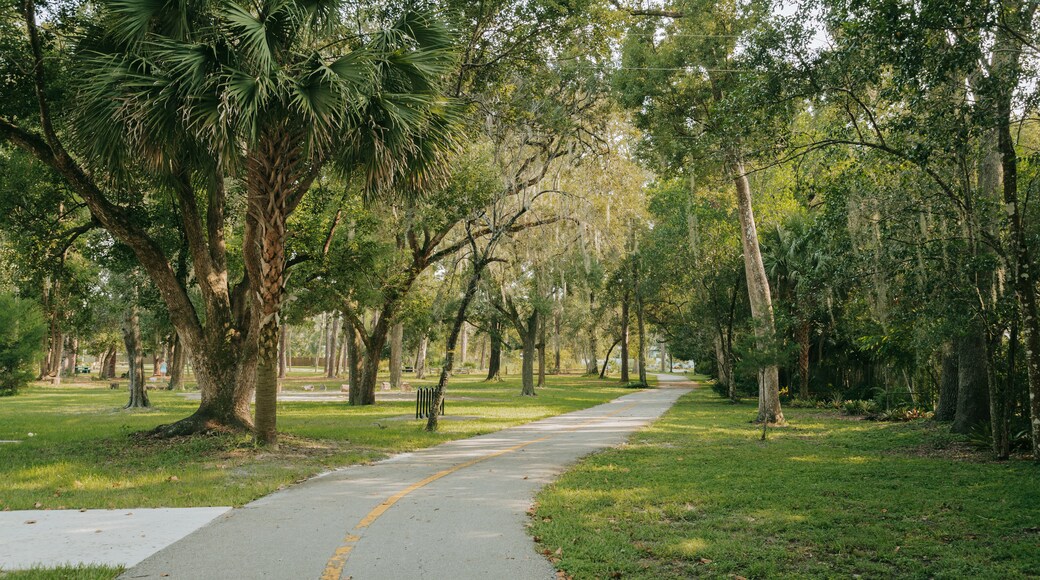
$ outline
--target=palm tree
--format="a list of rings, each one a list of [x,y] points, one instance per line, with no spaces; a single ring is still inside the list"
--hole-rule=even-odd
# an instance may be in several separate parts
[[[794,216],[770,232],[764,241],[764,259],[767,272],[775,280],[779,299],[789,304],[795,319],[795,337],[799,347],[799,373],[800,383],[799,396],[804,399],[809,397],[809,359],[812,318],[819,299],[818,279],[824,260],[822,253],[813,247],[814,234],[811,222],[800,216]]]
[[[287,219],[327,165],[364,180],[367,192],[418,191],[434,178],[440,153],[452,144],[454,109],[441,92],[440,81],[453,65],[452,40],[445,27],[428,14],[414,10],[350,12],[334,0],[189,1],[158,3],[147,0],[118,0],[108,5],[101,29],[81,46],[85,78],[77,124],[81,144],[118,176],[127,157],[144,155],[150,170],[161,176],[190,203],[194,168],[204,167],[211,173],[194,179],[223,180],[225,175],[242,183],[246,199],[243,258],[251,296],[250,333],[258,338],[255,427],[258,442],[275,445],[278,325],[286,273],[285,241]]]

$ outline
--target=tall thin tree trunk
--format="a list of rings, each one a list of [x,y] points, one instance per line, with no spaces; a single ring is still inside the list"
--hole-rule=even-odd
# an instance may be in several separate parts
[[[590,290],[589,295],[589,306],[590,322],[588,330],[589,336],[589,345],[590,359],[587,365],[587,374],[594,375],[598,373],[598,362],[596,357],[598,356],[598,346],[595,319],[595,293]]]
[[[351,393],[350,398],[353,399],[353,393],[360,388],[361,374],[361,362],[364,355],[359,332],[352,324],[348,326],[346,337],[348,345],[347,358],[349,388]]]
[[[642,386],[647,384],[646,363],[646,337],[642,299],[637,297],[636,302],[636,306],[637,326],[639,342],[638,363],[638,370],[639,382]]]
[[[390,358],[389,362],[390,378],[391,387],[399,390],[402,380],[403,349],[403,334],[404,328],[402,322],[396,322],[391,329],[390,346]]]
[[[543,317],[540,317],[539,330],[539,338],[536,346],[538,353],[538,372],[537,387],[542,387],[545,385],[546,363],[546,325]]]
[[[611,345],[607,350],[603,365],[599,375],[599,378],[603,379],[605,376],[613,349],[616,348],[621,341],[620,335]]]
[[[620,355],[621,359],[620,364],[620,381],[626,384],[630,382],[629,369],[629,322],[630,314],[629,293],[625,291],[622,298],[621,305],[621,331],[620,335],[621,339]]]
[[[327,347],[326,378],[334,378],[336,375],[336,358],[338,351],[338,339],[340,332],[340,317],[338,312],[332,312],[332,321],[328,335],[327,342]]]
[[[428,336],[424,334],[419,343],[414,370],[416,378],[421,379],[425,378],[426,372],[426,363],[429,338]]]
[[[735,161],[731,168],[735,185],[744,257],[745,271],[756,339],[760,350],[771,352],[775,335],[775,325],[769,285],[761,255],[752,205],[750,185],[741,161]],[[784,420],[779,398],[779,383],[778,368],[776,364],[768,364],[759,369],[759,407],[757,420],[782,424]]]
[[[461,367],[466,365],[467,361],[467,355],[469,348],[469,325],[464,322],[461,332],[461,338],[459,348],[459,366]]]
[[[521,395],[526,396],[535,396],[534,365],[536,355],[537,343],[538,320],[539,318],[537,310],[534,310],[528,318],[524,327],[518,327],[517,329],[521,334],[523,346],[523,356],[521,373],[522,383],[522,390]]]
[[[554,361],[552,374],[559,375],[561,372],[561,343],[560,339],[561,321],[561,316],[558,311],[554,311],[553,317],[554,321]]]

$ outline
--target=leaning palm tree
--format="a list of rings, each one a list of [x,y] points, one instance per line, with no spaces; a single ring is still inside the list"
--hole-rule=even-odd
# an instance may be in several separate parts
[[[149,172],[174,188],[194,188],[191,168],[206,167],[218,181],[228,176],[242,185],[245,195],[243,260],[252,297],[251,334],[257,337],[255,432],[258,442],[276,445],[277,341],[286,270],[285,245],[287,219],[323,169],[331,166],[364,181],[367,191],[418,191],[435,176],[439,154],[451,146],[454,123],[451,104],[441,95],[440,80],[454,65],[450,34],[436,19],[421,11],[347,8],[335,0],[170,0],[117,0],[106,5],[101,27],[85,39],[80,50],[85,73],[78,114],[79,141],[115,178],[130,179],[122,171],[127,157],[145,158]]]

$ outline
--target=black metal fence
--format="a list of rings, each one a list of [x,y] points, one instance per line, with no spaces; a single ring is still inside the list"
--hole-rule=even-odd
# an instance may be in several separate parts
[[[435,401],[435,387],[421,387],[416,390],[416,419],[427,418],[433,413]],[[440,407],[439,414],[444,416],[444,400],[442,400]]]

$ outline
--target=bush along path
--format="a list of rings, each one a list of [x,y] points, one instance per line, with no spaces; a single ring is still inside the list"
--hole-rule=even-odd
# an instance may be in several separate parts
[[[579,457],[624,442],[630,434],[663,414],[688,388],[641,390],[598,406],[482,436],[454,441],[366,466],[356,466],[338,470],[248,504],[166,548],[125,573],[122,578],[227,578],[227,562],[236,562],[236,577],[309,578],[439,578],[454,577],[549,578],[556,573],[524,530],[533,495]]]

